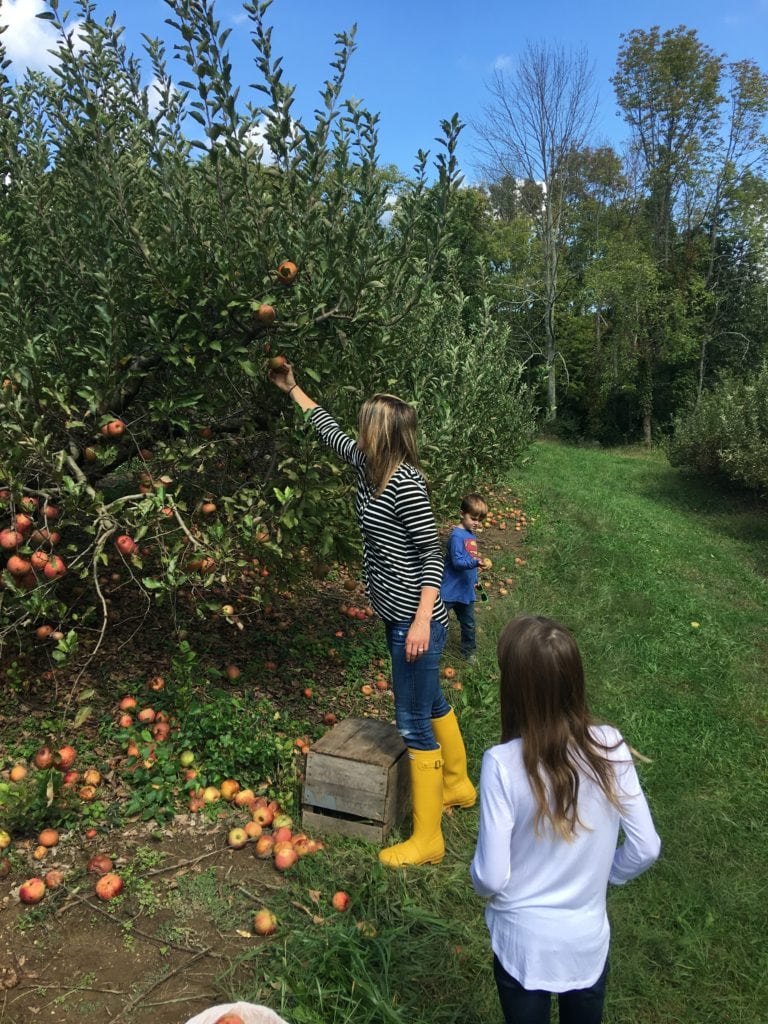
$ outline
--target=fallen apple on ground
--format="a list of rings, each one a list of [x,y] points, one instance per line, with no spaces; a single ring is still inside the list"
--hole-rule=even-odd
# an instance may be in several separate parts
[[[38,877],[34,877],[22,883],[19,889],[19,897],[20,901],[26,904],[35,904],[40,902],[43,898],[46,892],[46,886],[44,881]]]
[[[277,920],[274,914],[266,908],[262,908],[254,915],[254,931],[259,935],[263,936],[272,934],[276,931],[277,925]]]
[[[114,873],[108,873],[99,878],[96,884],[95,890],[98,897],[103,900],[110,900],[118,896],[122,892],[124,885],[122,878],[118,875]]]

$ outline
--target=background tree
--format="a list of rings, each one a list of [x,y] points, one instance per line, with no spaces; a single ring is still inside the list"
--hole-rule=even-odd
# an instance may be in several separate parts
[[[621,111],[632,130],[632,145],[641,162],[648,244],[662,278],[659,296],[667,311],[658,320],[649,363],[644,367],[645,390],[644,437],[649,440],[656,406],[655,387],[662,379],[684,399],[685,389],[701,394],[707,372],[707,353],[718,320],[718,241],[744,174],[760,167],[765,156],[763,127],[768,106],[768,80],[750,60],[730,64],[699,40],[696,32],[683,26],[662,33],[660,29],[634,30],[623,37],[613,82]]]
[[[556,364],[558,353],[556,310],[562,287],[563,256],[568,237],[566,207],[574,155],[584,147],[594,117],[596,98],[592,82],[592,67],[585,51],[570,51],[543,44],[528,44],[511,76],[498,70],[489,85],[490,101],[481,120],[475,126],[481,140],[485,171],[492,182],[505,177],[520,186],[520,200],[529,216],[541,251],[541,276],[534,286],[543,339],[542,348],[547,370],[547,413],[550,418],[555,418],[557,407]]]

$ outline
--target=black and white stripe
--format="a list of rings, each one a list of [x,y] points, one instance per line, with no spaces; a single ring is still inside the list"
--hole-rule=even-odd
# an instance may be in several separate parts
[[[366,477],[364,454],[326,411],[316,406],[310,417],[310,421],[323,441],[343,460],[354,467],[357,475],[356,512],[363,539],[363,564],[366,589],[374,611],[384,621],[404,621],[413,617],[418,607],[422,588],[433,587],[439,592],[432,617],[447,625],[448,614],[439,596],[443,569],[443,557],[425,481],[419,472],[408,464],[402,464],[392,476],[381,495],[377,499]]]

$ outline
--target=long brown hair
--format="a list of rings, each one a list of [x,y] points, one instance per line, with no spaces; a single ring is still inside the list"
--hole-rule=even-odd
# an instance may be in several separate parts
[[[401,464],[407,463],[423,474],[419,461],[416,430],[417,426],[416,410],[412,406],[395,396],[387,394],[377,394],[364,402],[359,412],[358,425],[358,445],[365,455],[368,479],[377,497],[381,494],[393,474]]]
[[[601,745],[589,731],[594,722],[587,705],[583,666],[576,640],[564,625],[542,616],[520,615],[507,624],[498,640],[497,653],[501,676],[500,699],[502,742],[522,738],[524,765],[537,805],[534,827],[537,834],[545,820],[568,842],[573,838],[577,825],[583,825],[578,816],[578,803],[580,772],[590,775],[615,807],[620,808],[611,761],[607,758],[608,749]]]

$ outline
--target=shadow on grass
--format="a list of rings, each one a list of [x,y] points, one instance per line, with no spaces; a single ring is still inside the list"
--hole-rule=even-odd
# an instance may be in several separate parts
[[[747,546],[761,572],[768,573],[768,498],[755,492],[739,488],[720,477],[706,477],[687,473],[671,466],[660,468],[655,466],[653,472],[646,475],[638,489],[639,493],[664,507],[695,515],[700,519],[702,526],[730,537]]]

